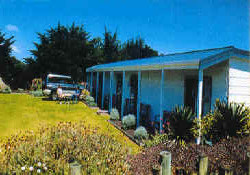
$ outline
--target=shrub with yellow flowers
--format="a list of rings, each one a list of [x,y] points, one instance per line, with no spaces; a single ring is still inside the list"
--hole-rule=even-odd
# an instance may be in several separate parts
[[[128,154],[128,150],[111,136],[105,134],[101,134],[96,131],[99,129],[92,129],[88,127],[82,122],[75,123],[69,122],[62,122],[55,126],[43,126],[36,132],[28,131],[14,135],[7,139],[2,141],[0,149],[0,174],[58,174],[67,174],[69,171],[69,163],[77,161],[82,167],[83,174],[130,174],[128,165],[126,161],[126,155]]]

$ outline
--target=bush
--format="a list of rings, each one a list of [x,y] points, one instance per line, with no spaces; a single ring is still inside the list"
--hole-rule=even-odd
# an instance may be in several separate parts
[[[40,78],[36,78],[32,80],[31,89],[31,90],[38,91],[36,90],[41,90],[42,88],[42,79]]]
[[[12,93],[12,89],[11,91],[10,87],[6,86],[8,87],[3,88],[5,89],[0,90],[0,93],[8,94]]]
[[[85,100],[87,103],[94,102],[95,101],[93,97],[91,96],[86,96]]]
[[[42,97],[43,95],[43,94],[42,90],[39,90],[35,91],[30,91],[31,94],[35,97]]]
[[[136,123],[136,120],[134,115],[130,114],[128,115],[123,117],[122,122],[122,127],[125,129],[129,129],[135,127]]]
[[[97,105],[95,102],[94,98],[90,96],[86,96],[85,101],[86,102],[88,106],[92,107],[96,107]]]
[[[152,139],[149,139],[144,141],[145,147],[152,147],[158,145],[162,143],[166,143],[168,140],[168,136],[165,132],[164,134],[159,134],[157,131],[156,135],[153,136]]]
[[[20,88],[18,88],[17,91],[19,93],[24,93],[24,89]]]
[[[144,129],[146,128],[141,126],[137,128],[134,133],[134,137],[139,140],[148,139],[148,134],[146,129]]]
[[[95,102],[91,102],[87,104],[89,105],[87,106],[92,107],[97,107],[97,104]]]
[[[166,131],[167,133],[169,132],[169,135],[175,139],[179,140],[190,141],[194,138],[192,130],[195,124],[194,122],[195,114],[193,113],[191,108],[187,107],[180,107],[178,106],[174,108],[174,110],[170,113],[169,122],[170,123],[166,123],[163,125],[167,125],[169,127],[169,131]]]
[[[86,96],[90,96],[90,92],[86,89],[83,89],[82,91],[82,95],[86,97]]]
[[[126,155],[128,154],[128,150],[116,140],[113,137],[106,134],[98,134],[96,129],[92,129],[88,127],[82,122],[73,123],[69,122],[62,123],[59,123],[57,126],[45,127],[40,128],[37,132],[26,131],[24,134],[14,135],[7,139],[1,144],[0,161],[0,174],[32,174],[29,167],[32,167],[35,175],[39,168],[42,174],[69,174],[68,164],[72,162],[77,161],[82,167],[82,174],[130,174],[126,160]]]
[[[230,137],[237,137],[248,134],[250,116],[249,113],[250,113],[248,108],[246,108],[243,104],[239,104],[230,102],[222,101],[217,100],[215,106],[214,112],[209,114],[202,119],[201,124],[201,134],[205,137],[213,141],[214,142],[218,142],[220,139]]]
[[[51,92],[52,91],[48,89],[44,89],[46,90],[43,90],[43,94],[46,96],[50,96]]]
[[[119,113],[117,109],[113,108],[110,114],[110,119],[113,120],[119,120],[120,118],[120,117]]]

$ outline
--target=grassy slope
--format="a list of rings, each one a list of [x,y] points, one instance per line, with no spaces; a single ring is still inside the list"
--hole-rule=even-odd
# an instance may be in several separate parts
[[[71,105],[63,104],[61,105],[51,101],[44,101],[40,98],[33,97],[29,95],[11,94],[0,94],[0,138],[3,138],[19,131],[30,129],[34,130],[41,125],[46,124],[54,124],[61,121],[79,121],[81,120],[86,121],[86,124],[92,127],[98,127],[100,132],[108,133],[114,135],[117,139],[119,141],[128,146],[132,148],[132,152],[135,153],[139,151],[139,147],[122,134],[120,131],[107,122],[108,116],[100,116],[96,115],[95,111],[89,108],[82,103]]]

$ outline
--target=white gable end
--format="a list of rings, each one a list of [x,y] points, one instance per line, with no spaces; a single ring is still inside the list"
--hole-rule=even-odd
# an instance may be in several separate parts
[[[229,101],[231,102],[244,103],[248,106],[250,106],[250,61],[248,60],[241,59],[234,57],[229,60]]]

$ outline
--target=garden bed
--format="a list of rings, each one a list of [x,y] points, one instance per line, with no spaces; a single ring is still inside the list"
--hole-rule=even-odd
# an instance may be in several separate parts
[[[198,145],[194,143],[189,144],[185,146],[181,146],[181,145],[174,142],[169,142],[145,149],[144,151],[136,155],[128,157],[128,161],[131,167],[132,174],[152,174],[153,167],[160,167],[160,152],[166,150],[171,152],[172,156],[172,166],[174,170],[184,170],[189,173],[198,171],[199,154],[203,153],[208,156],[209,162],[209,172],[223,172],[223,169],[229,168],[233,170],[237,174],[243,174],[247,172],[247,159],[247,146],[250,146],[250,138],[244,137],[246,138],[235,138],[225,139],[212,146],[204,145]]]
[[[134,139],[134,131],[135,131],[134,129],[130,129],[124,130],[122,127],[122,122],[117,120],[108,120],[109,122],[122,132],[129,138],[134,142],[139,145],[141,145],[141,142],[137,141],[139,140]]]

